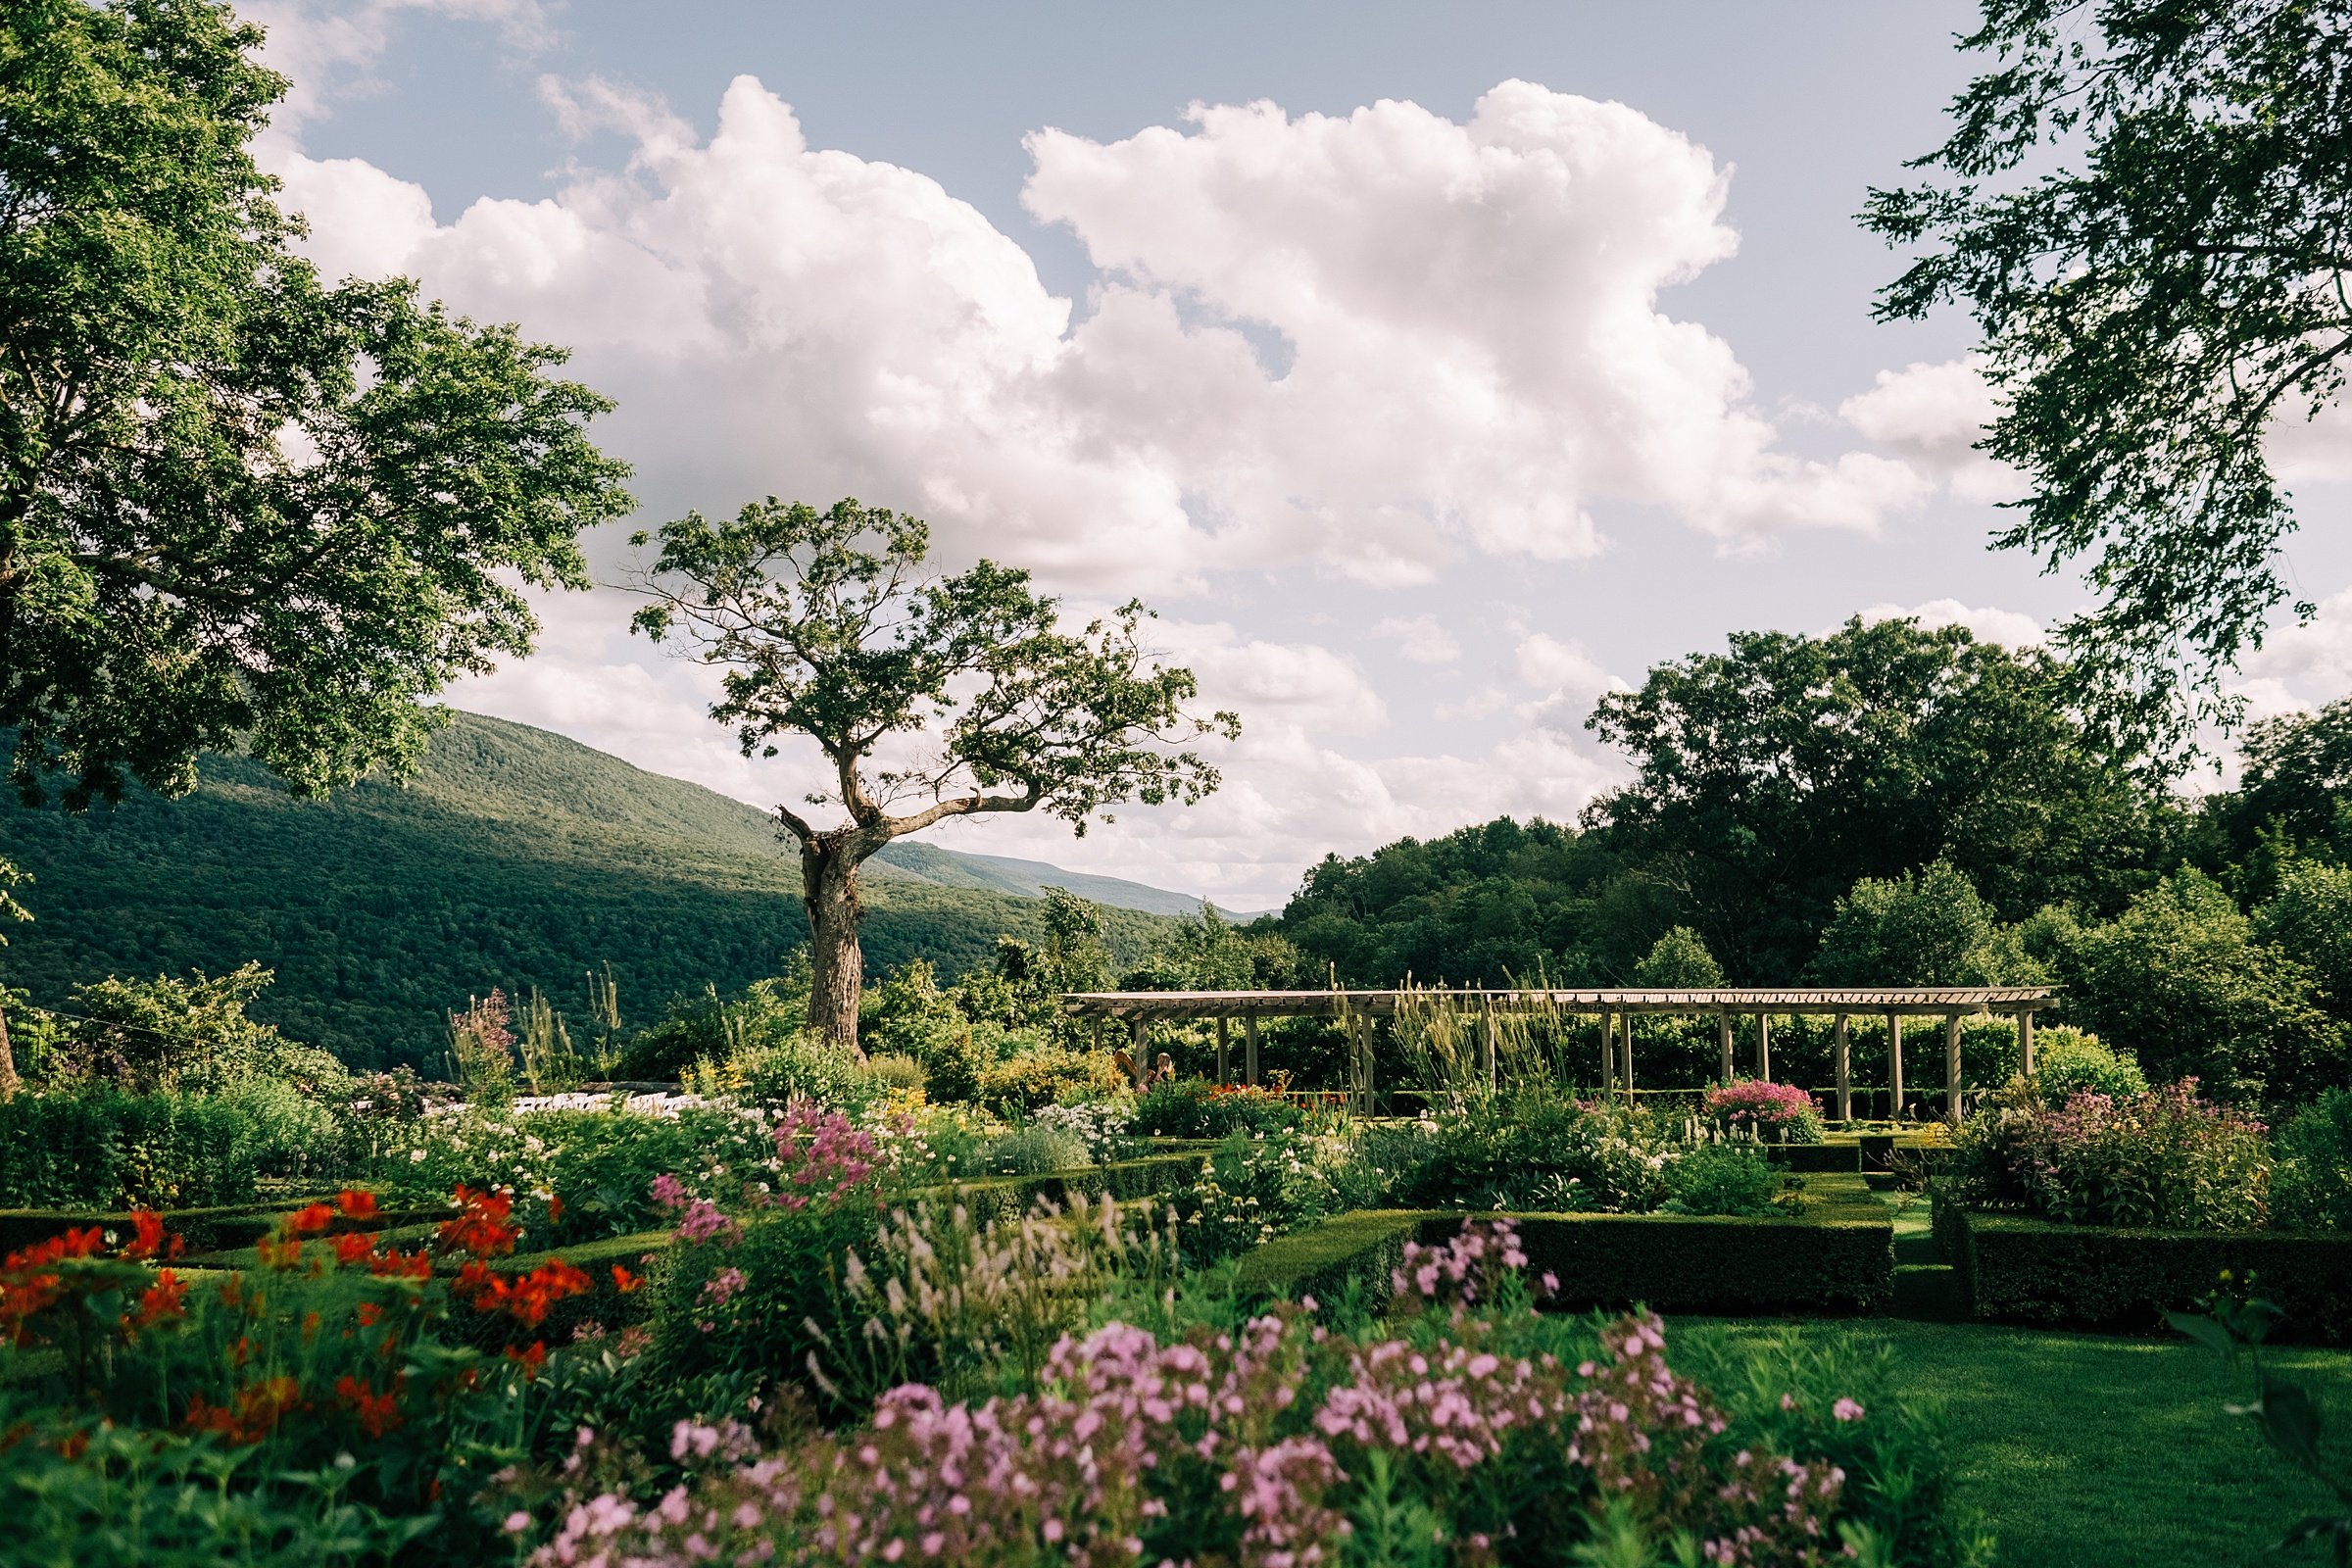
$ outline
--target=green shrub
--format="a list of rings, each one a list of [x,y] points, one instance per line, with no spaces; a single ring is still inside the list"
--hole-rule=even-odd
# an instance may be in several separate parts
[[[2352,1232],[2352,1092],[2331,1088],[2278,1130],[2273,1189],[2273,1222],[2289,1229],[2325,1229]]]
[[[1019,1129],[986,1143],[966,1157],[958,1174],[969,1176],[993,1175],[1033,1176],[1085,1167],[1095,1162],[1083,1138],[1065,1128],[1035,1126]]]
[[[927,1089],[927,1076],[921,1063],[912,1055],[895,1053],[877,1053],[869,1054],[865,1064],[866,1076],[875,1088],[885,1091],[895,1090],[917,1091]]]
[[[1893,1275],[1891,1216],[1856,1175],[1808,1177],[1805,1206],[1793,1217],[1578,1214],[1514,1214],[1531,1275],[1552,1274],[1557,1284],[1550,1304],[1578,1307],[1643,1303],[1658,1311],[1747,1313],[1763,1311],[1872,1309],[1891,1298]],[[1426,1246],[1451,1237],[1466,1221],[1464,1215],[1423,1211],[1358,1211],[1269,1242],[1241,1260],[1236,1280],[1253,1297],[1294,1298],[1304,1291],[1330,1300],[1354,1286],[1374,1304],[1386,1298],[1400,1241],[1416,1238]]]
[[[0,1105],[0,1207],[210,1206],[247,1201],[254,1198],[268,1142],[240,1108],[216,1097],[171,1093],[128,1095],[101,1090],[83,1093],[23,1094]]]
[[[752,1103],[778,1108],[802,1101],[829,1107],[854,1108],[873,1100],[881,1087],[854,1053],[828,1040],[805,1033],[797,1033],[742,1046],[717,1064],[698,1063],[690,1076],[690,1086],[705,1094],[726,1093]]]
[[[1137,1100],[1132,1131],[1139,1136],[1220,1140],[1236,1132],[1273,1131],[1300,1126],[1305,1116],[1301,1108],[1282,1097],[1259,1088],[1214,1085],[1201,1078],[1181,1078],[1154,1083]]]
[[[1756,1149],[1733,1144],[1695,1146],[1669,1165],[1666,1172],[1667,1211],[1698,1215],[1769,1215],[1782,1206],[1785,1183],[1782,1171]]]
[[[1009,1116],[1066,1101],[1096,1099],[1125,1088],[1125,1080],[1108,1055],[1051,1044],[1034,1044],[984,1066],[977,1076],[976,1100]],[[1010,1031],[1014,1038],[1026,1032]],[[976,1033],[987,1026],[975,1026]]]
[[[2078,1093],[2094,1092],[2115,1098],[2144,1094],[2149,1085],[2135,1060],[2103,1045],[2096,1036],[2068,1026],[2054,1026],[2037,1033],[2034,1084],[2046,1102],[2060,1106]]]
[[[2274,1338],[2352,1344],[2352,1237],[2325,1234],[2227,1233],[2059,1224],[2022,1216],[1972,1212],[1946,1194],[1937,1195],[1936,1234],[1972,1314],[1983,1319],[2150,1332],[2164,1327],[2164,1311],[2185,1309],[2212,1293],[2225,1270],[2278,1306],[2285,1315]]]
[[[1412,1163],[1396,1175],[1393,1198],[1401,1206],[1570,1212],[1649,1212],[1668,1198],[1665,1173],[1677,1151],[1667,1124],[1646,1108],[1584,1105],[1547,1091],[1526,1091],[1474,1106],[1445,1122],[1411,1153]]]
[[[2036,1216],[2078,1224],[2142,1226],[2229,1231],[2258,1228],[2266,1221],[2271,1155],[2262,1126],[2237,1112],[2197,1100],[2192,1079],[2123,1100],[2086,1092],[2054,1109],[2025,1084],[1997,1093],[1966,1123],[1956,1141],[1951,1171],[1954,1195],[1975,1207],[2018,1207]]]

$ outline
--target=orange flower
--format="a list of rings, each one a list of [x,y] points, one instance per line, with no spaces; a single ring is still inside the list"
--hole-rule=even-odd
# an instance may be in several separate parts
[[[337,1195],[336,1207],[346,1217],[357,1220],[362,1220],[375,1217],[378,1212],[377,1198],[370,1192],[353,1189],[345,1189]]]
[[[551,1195],[548,1200],[549,1221],[552,1223],[560,1219],[564,1207],[560,1195]]]
[[[221,1432],[232,1444],[257,1444],[270,1435],[287,1414],[308,1407],[294,1379],[280,1375],[239,1388],[228,1406],[211,1405],[201,1395],[191,1396],[185,1424],[192,1430]]]
[[[520,1367],[526,1380],[534,1379],[546,1360],[546,1348],[543,1341],[534,1341],[526,1348],[518,1350],[511,1347],[505,1351],[507,1357]]]
[[[405,1378],[396,1376],[387,1392],[375,1395],[368,1382],[347,1374],[336,1382],[336,1393],[339,1399],[352,1408],[369,1438],[379,1439],[402,1424],[403,1417],[399,1409],[400,1395],[405,1391]]]
[[[368,1264],[370,1273],[380,1278],[396,1278],[428,1279],[433,1271],[429,1253],[422,1250],[406,1253],[393,1250],[373,1256]]]
[[[307,1343],[315,1338],[321,1323],[320,1314],[315,1309],[306,1313],[301,1326],[302,1339]]]
[[[512,1253],[521,1229],[511,1220],[512,1195],[506,1192],[476,1192],[460,1183],[452,1198],[462,1213],[438,1228],[438,1242],[443,1249],[461,1250],[478,1258]]]
[[[373,1256],[378,1239],[370,1233],[346,1232],[332,1236],[328,1240],[339,1266],[348,1266]]]
[[[124,1249],[123,1256],[132,1259],[144,1259],[154,1256],[164,1244],[164,1230],[161,1215],[152,1209],[141,1208],[133,1211],[131,1216],[136,1238]]]
[[[372,1327],[381,1319],[382,1310],[379,1304],[371,1301],[365,1301],[360,1303],[357,1309],[357,1321],[362,1328]]]
[[[333,1222],[335,1210],[324,1202],[314,1202],[288,1215],[284,1223],[290,1235],[300,1236],[324,1232]]]
[[[132,1322],[134,1327],[145,1327],[165,1318],[175,1319],[184,1315],[187,1285],[171,1268],[165,1268],[158,1271],[155,1284],[143,1292]]]
[[[611,1269],[615,1291],[621,1295],[634,1294],[644,1283],[643,1276],[632,1274],[622,1265],[612,1264]]]

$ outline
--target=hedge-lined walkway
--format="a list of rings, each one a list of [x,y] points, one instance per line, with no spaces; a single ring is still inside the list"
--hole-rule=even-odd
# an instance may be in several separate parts
[[[1992,1520],[2003,1568],[2211,1568],[2323,1560],[2317,1550],[2281,1559],[2266,1551],[2294,1520],[2328,1505],[2325,1491],[2274,1459],[2249,1422],[2227,1415],[2221,1406],[2249,1397],[2248,1383],[2212,1352],[2184,1341],[1884,1319],[1765,1323],[1693,1318],[1674,1320],[1683,1333],[1706,1327],[1738,1337],[1788,1333],[1807,1339],[1842,1334],[1888,1348],[1899,1388],[1940,1400],[1946,1407],[1966,1498]],[[2329,1414],[2328,1449],[2340,1464],[2352,1463],[2352,1351],[2284,1347],[2270,1352],[2273,1364],[2311,1385]]]

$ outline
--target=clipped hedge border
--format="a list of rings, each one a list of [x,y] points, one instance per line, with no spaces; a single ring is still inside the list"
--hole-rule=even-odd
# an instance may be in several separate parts
[[[1791,1217],[1513,1213],[1532,1273],[1555,1273],[1560,1285],[1552,1304],[1570,1307],[1619,1306],[1642,1302],[1657,1310],[1682,1312],[1869,1311],[1883,1307],[1893,1292],[1892,1217],[1857,1174],[1823,1173],[1807,1179],[1805,1211]],[[1376,1303],[1384,1298],[1406,1239],[1432,1246],[1451,1238],[1471,1216],[1456,1211],[1360,1211],[1266,1244],[1241,1260],[1236,1280],[1247,1293],[1263,1298],[1336,1295],[1353,1282]]]
[[[1968,1209],[1939,1196],[1935,1204],[1935,1232],[1973,1318],[2144,1333],[2164,1329],[2163,1311],[2187,1307],[2214,1290],[2225,1268],[2240,1283],[2253,1276],[2253,1292],[2276,1302],[2285,1315],[2273,1339],[2335,1345],[2352,1344],[2352,1235],[2313,1232],[2215,1232],[2082,1226]]]

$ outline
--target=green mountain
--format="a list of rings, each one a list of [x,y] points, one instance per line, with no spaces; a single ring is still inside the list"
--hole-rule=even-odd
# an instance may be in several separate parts
[[[1197,915],[1205,902],[1199,898],[1123,879],[1069,871],[1043,861],[952,851],[916,841],[904,840],[883,849],[875,858],[939,885],[1006,893],[1023,898],[1043,898],[1048,888],[1062,888],[1099,905],[1177,917]],[[1232,923],[1245,923],[1257,915],[1220,908],[1219,913]]]
[[[445,1012],[495,987],[543,990],[560,1008],[584,1011],[586,972],[611,963],[627,1024],[652,1022],[670,999],[779,972],[784,955],[807,939],[796,858],[762,811],[694,784],[654,774],[544,730],[463,712],[435,737],[416,777],[401,785],[371,780],[323,802],[297,801],[251,761],[208,757],[197,791],[176,802],[142,796],[75,817],[0,803],[0,847],[36,878],[24,893],[37,917],[0,951],[0,980],[57,1006],[73,983],[105,975],[224,970],[257,958],[278,974],[254,1012],[362,1067],[438,1061]],[[864,950],[870,971],[926,956],[950,976],[988,959],[999,934],[1043,935],[1037,884],[971,856],[902,844],[868,866]],[[1114,906],[1108,934],[1122,961],[1142,956],[1166,923],[1161,915]],[[1181,897],[1124,882],[1112,888],[1182,910]],[[1069,884],[1114,881],[1055,874]]]

